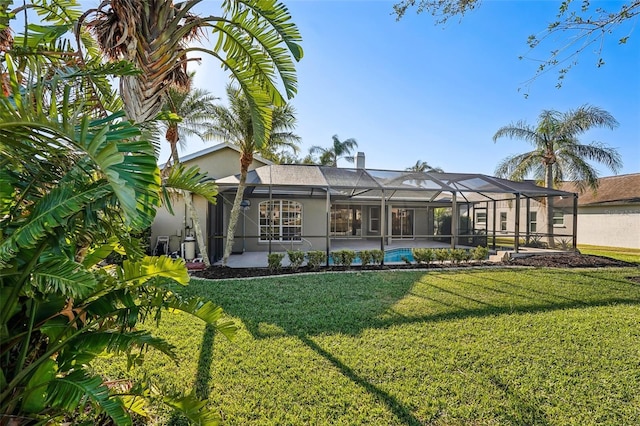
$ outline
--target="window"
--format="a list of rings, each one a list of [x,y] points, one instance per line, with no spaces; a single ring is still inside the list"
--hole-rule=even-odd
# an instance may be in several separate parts
[[[529,215],[529,232],[533,232],[533,233],[537,232],[537,212],[530,212]]]
[[[377,207],[370,207],[369,224],[369,231],[372,232],[380,232],[380,207],[375,206]]]
[[[302,227],[302,205],[298,202],[286,200],[273,200],[259,203],[259,227],[260,241],[264,242],[270,239],[276,241],[301,241]]]
[[[501,212],[500,215],[500,231],[506,232],[507,230],[507,213],[505,212]]]
[[[564,212],[560,210],[554,210],[553,215],[553,226],[556,227],[563,227],[564,225]]]
[[[486,225],[487,221],[487,212],[485,211],[476,211],[476,221],[475,219],[476,225]]]

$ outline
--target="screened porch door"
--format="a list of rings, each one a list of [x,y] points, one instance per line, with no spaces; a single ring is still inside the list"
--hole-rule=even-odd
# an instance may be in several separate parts
[[[396,208],[391,208],[391,216],[392,238],[408,238],[410,239],[414,237],[414,209]]]

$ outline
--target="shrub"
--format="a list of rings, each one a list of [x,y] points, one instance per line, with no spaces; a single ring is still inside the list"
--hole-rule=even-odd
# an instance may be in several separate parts
[[[268,255],[268,268],[273,271],[276,271],[281,269],[281,263],[284,257],[284,253],[271,253],[269,254]]]
[[[451,250],[449,249],[436,249],[435,252],[435,256],[436,260],[442,263],[447,260],[451,259]]]
[[[378,265],[382,264],[382,263],[384,259],[384,251],[379,249],[369,251],[371,252],[372,260],[373,264],[377,264]]]
[[[561,238],[556,241],[557,248],[558,247],[562,250],[567,251],[571,250],[573,247],[572,240],[568,238]]]
[[[296,269],[300,267],[304,261],[305,256],[304,252],[297,250],[288,250],[287,253],[288,258],[290,262],[290,266],[294,269]]]
[[[369,265],[369,264],[373,263],[373,255],[372,251],[368,250],[362,250],[359,254],[360,259],[363,266]]]
[[[435,256],[434,251],[428,248],[415,248],[412,250],[414,259],[418,264],[426,263],[427,265],[433,261]]]
[[[401,256],[401,259],[404,263],[409,265],[412,264],[411,260],[406,256]]]
[[[356,255],[355,251],[351,250],[340,250],[330,253],[333,259],[335,264],[339,266],[350,266],[355,259]]]
[[[451,249],[450,252],[451,259],[455,265],[460,264],[464,259],[465,261],[466,254],[466,250],[462,249]]]
[[[525,243],[524,246],[534,248],[547,248],[547,244],[546,243],[542,241],[542,237],[539,235],[530,235],[529,238],[528,242]]]
[[[319,268],[322,264],[325,264],[327,259],[326,252],[322,251],[309,251],[307,254],[307,263],[310,268],[315,270]]]
[[[487,259],[489,255],[489,249],[486,247],[478,246],[473,250],[472,254],[472,258],[475,260],[481,261]]]

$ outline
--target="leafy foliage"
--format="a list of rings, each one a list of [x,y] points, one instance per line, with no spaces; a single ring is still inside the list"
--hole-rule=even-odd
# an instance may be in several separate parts
[[[59,38],[65,31],[41,30],[43,37],[33,40],[34,27],[28,27],[28,51],[12,51],[19,56],[3,55],[0,64],[3,85],[0,94],[0,290],[0,373],[0,417],[40,423],[68,421],[88,412],[117,424],[132,424],[130,412],[143,413],[135,397],[148,397],[149,391],[141,382],[115,392],[89,367],[96,358],[106,353],[126,355],[131,365],[139,363],[146,349],[154,349],[175,359],[173,347],[165,341],[135,327],[146,317],[160,318],[163,311],[177,309],[192,313],[230,337],[236,328],[222,317],[222,310],[213,303],[181,297],[172,291],[172,285],[186,285],[189,278],[183,262],[163,257],[144,257],[134,236],[151,224],[160,201],[160,175],[152,144],[142,138],[140,129],[124,119],[124,112],[106,112],[105,104],[115,105],[94,83],[102,78],[112,77],[116,67],[93,69],[90,54],[87,61],[78,60],[64,66],[62,49],[32,57],[32,52],[47,47],[68,47]],[[47,20],[76,20],[73,0],[38,3],[41,10],[48,10]],[[184,398],[181,406],[194,418],[210,419],[210,414],[202,402]],[[116,249],[125,256],[121,265],[108,265],[103,261]]]

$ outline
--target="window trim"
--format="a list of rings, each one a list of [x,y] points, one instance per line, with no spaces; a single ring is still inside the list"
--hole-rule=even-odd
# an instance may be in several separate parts
[[[508,217],[507,212],[500,212],[500,216],[499,214],[500,220],[500,224],[499,222],[500,228],[500,232],[504,232],[504,233],[508,232]],[[504,216],[504,220],[503,218]]]
[[[381,210],[380,206],[370,206],[369,213],[369,227],[368,231],[372,233],[380,233],[381,231]],[[377,224],[377,229],[374,229],[372,225],[375,221]],[[373,211],[377,211],[377,217],[374,217],[373,212]]]
[[[475,214],[475,224],[478,225],[486,225],[487,223],[487,221],[488,215],[486,210],[481,210],[483,211],[476,211]],[[479,218],[480,215],[484,216],[484,220],[482,222]]]
[[[566,227],[565,226],[565,216],[564,211],[560,210],[554,210],[552,219],[553,227],[562,228]],[[561,221],[561,223],[556,223],[556,219],[562,220]],[[557,218],[556,215],[560,215]]]
[[[536,233],[537,231],[537,225],[538,221],[537,220],[537,212],[535,211],[530,211],[529,214],[529,232]],[[532,217],[533,214],[533,219]]]
[[[258,206],[258,242],[261,243],[275,242],[298,243],[302,243],[303,225],[303,204],[294,200],[284,199],[262,200]],[[282,213],[282,208],[285,203],[295,206],[299,206],[300,224],[296,225],[284,224]],[[270,203],[274,204],[273,211],[277,205],[280,213],[280,223],[277,225],[270,225],[268,214],[266,218],[267,222],[264,226],[261,222],[263,218],[262,215],[262,206],[266,204],[267,210]],[[284,239],[283,228],[299,228],[299,233],[289,238],[291,239]],[[271,226],[274,230],[273,238],[263,238],[263,228],[269,229]],[[268,232],[264,233],[268,236]]]

